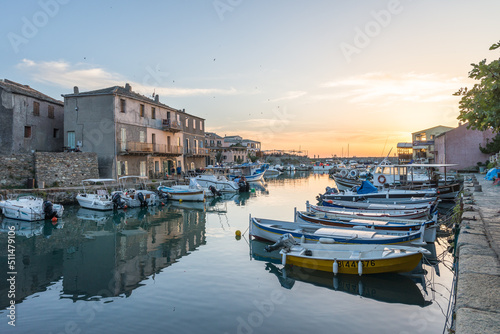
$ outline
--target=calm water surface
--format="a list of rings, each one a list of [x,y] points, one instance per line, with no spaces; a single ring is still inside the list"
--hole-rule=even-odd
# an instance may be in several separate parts
[[[453,275],[450,269],[453,259],[446,251],[447,245],[445,235],[428,248],[437,256],[437,261],[431,258],[410,274],[365,276],[321,274],[282,267],[278,253],[263,252],[264,243],[248,240],[249,213],[257,217],[292,220],[295,207],[303,211],[306,199],[314,203],[316,195],[335,183],[325,175],[297,173],[266,181],[252,193],[232,196],[206,204],[168,203],[162,208],[135,209],[115,215],[84,210],[76,206],[68,207],[58,225],[21,223],[21,232],[15,238],[16,273],[15,327],[9,326],[9,287],[7,283],[7,227],[20,222],[3,219],[0,237],[0,294],[0,333],[308,333],[443,333]],[[244,234],[239,241],[234,235],[238,229]]]

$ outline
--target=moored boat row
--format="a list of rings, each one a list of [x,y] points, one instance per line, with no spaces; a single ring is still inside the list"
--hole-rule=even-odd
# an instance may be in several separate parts
[[[411,271],[418,265],[424,255],[430,254],[423,246],[436,240],[438,221],[437,205],[440,201],[439,193],[434,187],[419,190],[403,189],[378,189],[365,179],[356,189],[343,190],[328,188],[326,193],[318,196],[319,205],[312,205],[307,201],[305,211],[294,211],[294,221],[286,221],[253,217],[249,218],[249,233],[252,238],[275,243],[266,247],[269,251],[280,249],[283,266],[298,266],[314,270],[359,275],[391,272],[395,273]]]

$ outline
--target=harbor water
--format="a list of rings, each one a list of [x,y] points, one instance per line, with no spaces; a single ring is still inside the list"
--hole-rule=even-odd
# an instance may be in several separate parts
[[[250,193],[226,195],[221,199],[209,200],[205,203],[167,202],[162,206],[122,211],[117,213],[86,210],[77,205],[65,207],[64,217],[57,222],[32,223],[3,219],[1,224],[0,245],[0,333],[316,333],[443,333],[449,317],[448,312],[453,279],[453,257],[448,252],[448,236],[441,230],[436,242],[425,247],[432,252],[412,273],[357,276],[313,272],[296,268],[283,268],[278,252],[264,252],[265,243],[248,239],[249,216],[293,221],[294,209],[304,210],[306,201],[314,203],[317,195],[335,184],[326,174],[298,172],[285,174],[255,185]],[[13,251],[7,250],[9,225],[17,228]],[[13,253],[16,267],[8,268]],[[15,297],[10,296],[14,286]]]

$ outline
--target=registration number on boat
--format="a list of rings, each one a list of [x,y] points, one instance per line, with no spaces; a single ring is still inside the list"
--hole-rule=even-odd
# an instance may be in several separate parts
[[[358,266],[358,262],[360,261],[338,261],[338,267],[341,268],[357,268]],[[374,260],[371,260],[367,261],[361,261],[363,267],[373,267],[376,265]]]

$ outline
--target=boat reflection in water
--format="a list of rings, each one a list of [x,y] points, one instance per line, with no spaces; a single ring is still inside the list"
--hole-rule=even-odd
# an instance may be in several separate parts
[[[58,282],[62,283],[61,298],[76,300],[97,300],[130,295],[133,290],[143,285],[142,281],[152,278],[163,270],[206,243],[205,234],[206,213],[194,210],[172,209],[157,207],[152,207],[104,212],[90,211],[79,208],[69,209],[63,221],[53,222],[49,221],[33,223],[2,219],[1,226],[0,240],[6,239],[9,226],[16,226],[16,261],[22,268],[22,273],[16,277],[16,284],[24,288],[16,291],[16,304],[21,303],[30,296],[46,290]],[[6,288],[2,285],[0,289],[0,310],[7,308],[10,302]],[[3,282],[8,278],[5,271],[0,271],[0,278]],[[6,257],[0,257],[0,263],[7,267]]]
[[[256,240],[251,240],[251,254],[253,259],[266,262],[265,269],[277,277],[282,287],[291,290],[297,281],[303,282],[330,289],[364,297],[387,303],[398,303],[410,305],[417,305],[423,307],[433,304],[432,302],[425,299],[420,289],[409,275],[391,274],[359,275],[339,274],[335,275],[331,273],[308,269],[296,266],[282,266],[279,251],[267,252],[264,249],[269,243]]]
[[[68,255],[64,262],[63,275],[63,293],[61,298],[68,298],[74,300],[94,300],[107,297],[130,296],[133,290],[141,286],[142,281],[151,278],[195,249],[205,243],[205,213],[192,210],[169,210],[168,208],[150,207],[129,209],[114,213],[112,217],[112,224],[105,224],[104,228],[90,230],[84,233],[86,239],[91,241],[81,243],[75,253]]]

